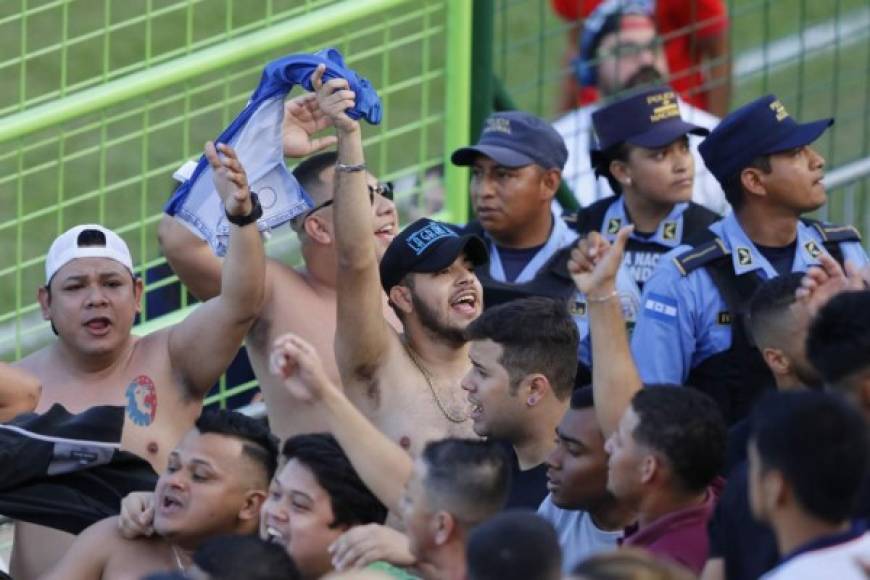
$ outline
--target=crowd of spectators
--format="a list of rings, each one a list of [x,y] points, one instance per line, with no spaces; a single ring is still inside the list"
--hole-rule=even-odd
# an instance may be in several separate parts
[[[391,188],[367,170],[354,85],[319,65],[310,77],[312,92],[285,102],[282,128],[284,156],[300,160],[293,174],[307,196],[307,208],[290,222],[301,243],[303,263],[298,269],[266,256],[256,223],[264,211],[236,149],[208,142],[204,151],[228,225],[227,253],[222,259],[177,216],[164,215],[158,237],[170,265],[201,304],[183,322],[140,338],[130,333],[144,292],[127,245],[116,233],[96,223],[77,226],[60,235],[48,250],[39,303],[57,338],[52,344],[0,370],[0,433],[6,450],[0,485],[0,512],[16,519],[12,576],[18,580],[416,578],[452,580],[866,578],[870,568],[870,263],[856,228],[806,218],[825,203],[824,158],[812,145],[834,121],[797,122],[773,94],[726,112],[719,86],[700,94],[692,68],[670,87],[656,29],[679,29],[668,14],[680,2],[605,2],[571,13],[569,2],[552,3],[569,18],[583,18],[580,81],[594,80],[604,100],[551,123],[520,110],[491,114],[477,142],[452,152],[451,163],[470,168],[470,199],[476,219],[465,225],[420,218],[400,230]],[[207,390],[231,363],[244,339],[269,416],[202,408]],[[724,15],[711,0],[689,40],[703,60],[721,58]],[[585,207],[572,216],[554,212],[553,200],[563,179],[571,181]],[[700,121],[688,101],[725,115]],[[582,125],[583,143],[565,132]]]

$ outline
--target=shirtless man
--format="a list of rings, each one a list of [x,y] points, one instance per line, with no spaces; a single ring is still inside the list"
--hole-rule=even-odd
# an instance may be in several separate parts
[[[299,237],[305,267],[295,269],[277,260],[267,259],[263,305],[247,337],[246,345],[252,366],[265,399],[271,430],[283,440],[295,434],[323,431],[324,427],[309,414],[298,410],[279,383],[268,371],[269,348],[275,338],[286,332],[292,332],[304,337],[317,348],[332,380],[338,382],[339,374],[332,351],[336,324],[336,279],[335,230],[332,203],[335,154],[325,153],[308,159],[297,167],[294,174],[315,204],[312,209],[296,218],[292,224]],[[205,242],[197,237],[178,221],[168,215],[160,222],[159,237],[161,246],[174,271],[198,299],[209,299],[221,291],[221,263]],[[331,123],[319,109],[314,94],[287,101],[284,125],[284,155],[290,157],[304,157],[335,143],[335,136],[317,138],[311,137]],[[396,208],[387,196],[388,192],[371,174],[365,174],[372,205],[367,211],[369,231],[379,258],[397,231]],[[382,295],[379,316],[387,316],[398,329],[399,324]]]
[[[473,267],[486,262],[486,249],[481,239],[472,235],[459,236],[446,225],[423,218],[411,224],[391,242],[379,264],[376,249],[370,233],[368,200],[360,125],[344,112],[353,106],[355,96],[344,79],[333,79],[323,84],[321,69],[311,76],[321,110],[332,120],[338,135],[334,213],[338,262],[336,358],[346,394],[383,433],[416,456],[427,441],[452,436],[474,437],[467,402],[458,384],[470,367],[464,329],[482,311],[482,290]],[[403,324],[403,336],[390,327],[380,311],[383,290]]]
[[[277,465],[277,441],[259,421],[234,412],[205,412],[169,456],[168,464],[155,489],[156,501],[153,523],[155,536],[126,539],[122,536],[117,517],[108,518],[93,525],[81,533],[66,554],[42,580],[137,580],[146,574],[158,571],[183,570],[192,564],[192,554],[203,541],[224,534],[254,534],[258,531],[260,510],[266,498],[268,487]]]
[[[201,413],[203,397],[232,361],[262,302],[265,261],[262,240],[253,224],[231,227],[230,245],[223,271],[223,293],[194,310],[182,323],[140,338],[130,334],[135,314],[139,311],[144,283],[132,275],[132,259],[124,241],[114,233],[100,226],[78,226],[59,236],[51,246],[46,262],[46,285],[37,291],[44,318],[50,321],[59,339],[15,364],[39,378],[44,388],[36,412],[43,412],[57,402],[74,414],[96,405],[115,405],[124,416],[120,447],[149,461],[158,473],[164,470],[170,452]],[[22,580],[38,577],[69,548],[74,536],[44,527],[17,523],[12,568],[13,577]],[[245,174],[231,147],[219,145],[221,156],[210,142],[205,151],[214,170],[216,187],[232,220],[244,222],[247,217],[256,215]]]

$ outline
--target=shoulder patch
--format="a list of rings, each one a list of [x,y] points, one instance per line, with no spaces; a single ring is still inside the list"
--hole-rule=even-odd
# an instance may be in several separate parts
[[[814,240],[810,240],[803,245],[805,249],[810,256],[810,257],[814,259],[818,257],[822,252],[821,248],[818,245]]]
[[[614,234],[618,233],[622,225],[622,220],[619,218],[611,218],[608,222],[606,229],[607,234]]]
[[[814,228],[820,235],[824,242],[861,242],[862,239],[858,229],[851,225],[843,225],[827,224],[819,221],[807,219],[803,222]]]
[[[674,258],[674,263],[682,275],[686,276],[692,271],[704,266],[713,261],[729,255],[721,239],[717,237],[709,241],[699,245]]]
[[[670,221],[664,223],[663,230],[663,239],[668,240],[672,240],[676,239],[677,229],[677,222]]]
[[[653,318],[666,322],[673,323],[677,323],[677,302],[672,298],[650,292],[644,299],[643,307],[645,314]]]

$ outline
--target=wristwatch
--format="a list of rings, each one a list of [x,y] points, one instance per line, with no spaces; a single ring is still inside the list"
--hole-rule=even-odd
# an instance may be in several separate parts
[[[237,226],[242,227],[255,222],[263,215],[263,210],[257,194],[251,191],[252,208],[250,213],[244,216],[233,216],[224,211],[229,222]]]

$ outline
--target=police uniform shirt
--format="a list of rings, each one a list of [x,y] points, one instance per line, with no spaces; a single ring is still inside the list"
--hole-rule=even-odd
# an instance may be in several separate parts
[[[662,254],[679,246],[683,237],[683,214],[690,205],[684,202],[676,204],[671,211],[659,224],[658,228],[650,235],[643,235],[635,230],[631,235],[628,243],[623,261],[623,265],[637,285],[641,288],[650,277]],[[632,223],[626,209],[624,200],[622,196],[612,203],[605,214],[600,231],[611,243],[615,241],[616,235],[621,227]]]
[[[531,281],[539,271],[557,251],[573,243],[578,237],[577,233],[569,228],[561,218],[552,214],[553,226],[550,234],[545,244],[528,261],[511,283],[520,284]],[[491,278],[499,282],[509,282],[498,248],[495,242],[487,232],[481,231],[489,252],[489,260],[488,273]]]
[[[645,285],[642,303],[632,337],[632,350],[642,380],[646,383],[684,383],[690,371],[711,356],[729,349],[731,345],[731,315],[724,300],[705,268],[700,267],[683,275],[677,258],[685,259],[690,246],[681,246],[662,257],[658,267]],[[759,275],[763,280],[775,277],[777,273],[744,232],[733,213],[709,228],[721,241],[720,249],[728,253],[736,276]],[[810,266],[818,264],[818,256],[825,251],[822,234],[814,227],[798,221],[796,249],[791,272],[806,271]],[[845,260],[860,266],[868,265],[868,256],[859,242],[841,242],[839,246]]]
[[[616,282],[624,318],[631,330],[635,322],[640,305],[642,288],[653,272],[662,255],[680,245],[684,234],[684,215],[690,204],[685,202],[676,204],[671,211],[659,224],[658,228],[648,237],[636,231],[632,232]],[[600,226],[600,233],[612,243],[621,227],[632,223],[627,211],[623,197],[619,195],[607,208]],[[591,348],[584,296],[578,291],[575,295],[572,311],[580,333],[581,344],[579,358],[588,367],[591,361]]]

